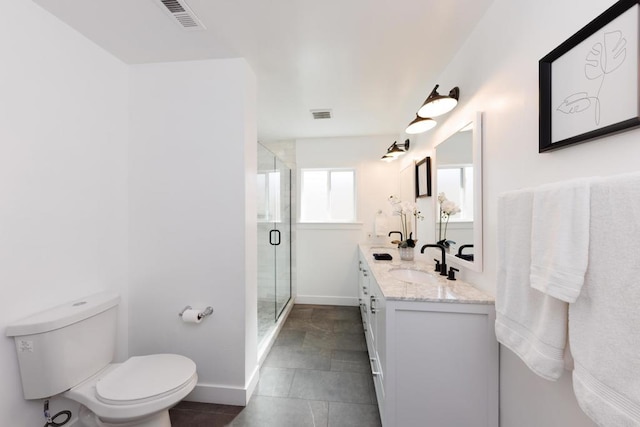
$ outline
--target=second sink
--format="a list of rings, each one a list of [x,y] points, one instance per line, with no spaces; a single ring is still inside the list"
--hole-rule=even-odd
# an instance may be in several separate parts
[[[437,283],[437,279],[431,274],[423,271],[411,269],[403,268],[389,270],[389,274],[394,278],[403,281],[422,284],[433,284]]]

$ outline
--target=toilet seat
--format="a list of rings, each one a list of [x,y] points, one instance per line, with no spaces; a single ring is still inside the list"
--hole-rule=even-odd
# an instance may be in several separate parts
[[[132,357],[96,382],[96,397],[103,403],[114,405],[121,405],[136,404],[160,398],[165,395],[170,394],[184,385],[196,373],[196,366],[193,361],[183,356],[172,354],[157,354],[145,356]]]
[[[167,410],[188,395],[195,387],[198,379],[194,362],[184,356],[167,354],[134,357],[121,364],[111,364],[91,377],[64,393],[63,396],[75,401],[86,407],[103,421],[112,422],[120,422],[144,418],[159,411]],[[129,391],[125,387],[132,387],[135,391]]]

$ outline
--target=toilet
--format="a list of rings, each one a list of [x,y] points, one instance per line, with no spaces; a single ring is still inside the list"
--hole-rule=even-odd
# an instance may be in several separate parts
[[[197,382],[196,364],[187,357],[174,354],[157,354],[132,357],[122,363],[113,363],[116,342],[117,312],[120,296],[111,292],[102,292],[37,313],[9,325],[6,329],[6,336],[14,337],[25,399],[46,399],[56,396],[68,398],[81,404],[78,416],[79,426],[88,427],[171,427],[168,410],[192,391]]]

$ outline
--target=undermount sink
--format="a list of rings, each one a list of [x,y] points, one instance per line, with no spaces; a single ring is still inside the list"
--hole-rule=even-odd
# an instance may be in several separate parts
[[[437,283],[437,279],[431,274],[423,271],[411,269],[403,268],[393,269],[389,270],[389,274],[394,278],[403,281],[422,284],[433,284]]]

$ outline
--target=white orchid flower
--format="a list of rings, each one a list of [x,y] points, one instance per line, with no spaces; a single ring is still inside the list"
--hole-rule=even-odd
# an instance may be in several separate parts
[[[402,202],[401,205],[402,213],[407,214],[413,214],[416,209],[416,207],[415,203],[409,202]]]
[[[460,212],[461,210],[455,203],[455,202],[449,200],[445,200],[447,201],[442,202],[441,207],[442,212],[448,215],[455,215],[455,214]]]
[[[394,195],[390,195],[388,200],[391,205],[393,215],[396,215],[400,216],[400,221],[402,229],[401,233],[404,240],[400,241],[395,240],[391,243],[397,243],[399,247],[414,247],[417,240],[412,238],[411,227],[411,219],[406,216],[413,215],[417,220],[421,220],[424,218],[417,209],[416,203],[412,202],[402,202],[401,199]]]

